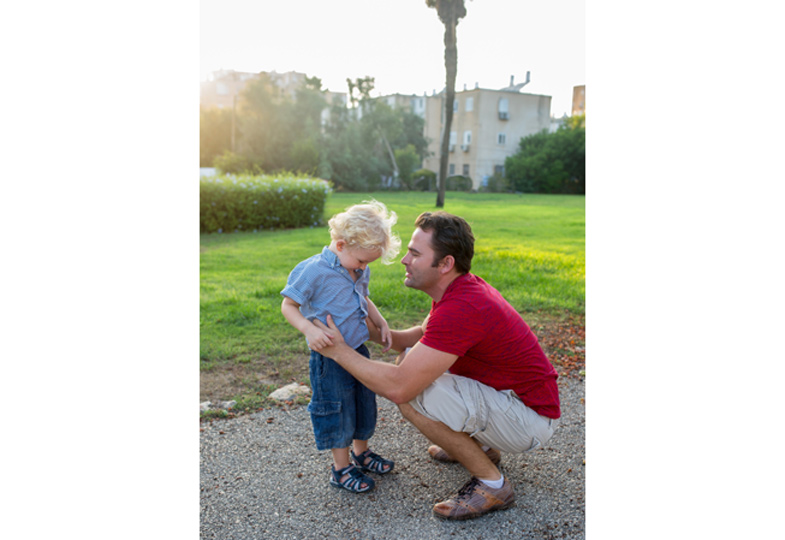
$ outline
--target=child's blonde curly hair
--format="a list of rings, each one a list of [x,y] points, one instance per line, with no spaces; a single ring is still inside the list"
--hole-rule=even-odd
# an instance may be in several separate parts
[[[384,204],[375,200],[371,200],[349,207],[343,212],[335,215],[328,221],[330,234],[333,241],[343,240],[351,247],[357,247],[368,250],[381,252],[380,260],[385,264],[392,263],[400,250],[401,242],[399,237],[391,231],[397,220],[396,212],[387,209]]]

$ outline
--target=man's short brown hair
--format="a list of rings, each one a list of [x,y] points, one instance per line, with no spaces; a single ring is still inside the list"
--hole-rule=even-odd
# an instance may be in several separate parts
[[[428,232],[432,231],[431,247],[435,253],[435,257],[432,266],[436,266],[445,256],[450,255],[454,258],[456,270],[462,274],[469,273],[474,252],[474,237],[470,226],[463,218],[441,211],[435,212],[424,212],[415,220],[415,225],[422,230]]]

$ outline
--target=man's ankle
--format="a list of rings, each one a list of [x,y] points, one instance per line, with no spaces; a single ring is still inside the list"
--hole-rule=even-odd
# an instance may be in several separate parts
[[[488,479],[478,478],[478,480],[487,486],[494,489],[500,489],[504,484],[504,476],[500,474],[500,479],[496,480],[492,480]]]

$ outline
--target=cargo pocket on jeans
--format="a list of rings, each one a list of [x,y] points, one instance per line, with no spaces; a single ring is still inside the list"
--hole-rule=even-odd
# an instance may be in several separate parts
[[[331,449],[335,439],[340,436],[341,418],[341,402],[321,401],[316,402],[312,401],[308,405],[307,409],[311,416],[314,433],[318,449],[322,450],[325,446]]]

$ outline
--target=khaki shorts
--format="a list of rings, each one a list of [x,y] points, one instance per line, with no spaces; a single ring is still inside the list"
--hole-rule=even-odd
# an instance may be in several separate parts
[[[525,405],[512,390],[499,391],[469,378],[445,373],[436,380],[419,395],[409,402],[414,409],[428,418],[443,423],[455,432],[465,432],[483,444],[504,452],[519,453],[529,451],[547,443],[558,424],[558,419],[551,419],[540,415]]]

